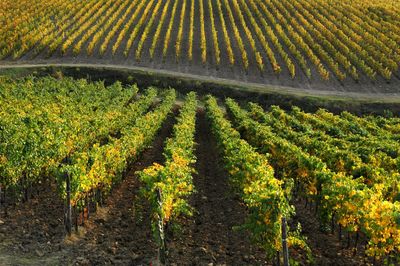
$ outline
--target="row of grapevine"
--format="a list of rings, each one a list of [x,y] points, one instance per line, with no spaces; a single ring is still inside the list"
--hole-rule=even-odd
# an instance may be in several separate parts
[[[295,108],[290,115],[278,107],[271,107],[271,112],[265,114],[259,106],[252,104],[251,107],[252,116],[259,121],[271,125],[275,133],[285,138],[290,139],[290,141],[312,153],[319,153],[318,157],[327,159],[329,167],[338,171],[343,171],[356,177],[363,176],[367,182],[374,183],[384,180],[389,180],[397,175],[399,170],[398,163],[400,155],[400,151],[391,133],[381,129],[361,118],[356,117],[348,113],[343,112],[340,117],[336,117],[336,123],[329,122],[329,119],[327,115],[320,119],[316,116],[304,113]],[[391,193],[397,194],[398,188],[390,188]],[[291,128],[291,131],[282,130],[285,128]],[[322,110],[317,112],[321,114]],[[325,111],[328,115],[332,115]]]
[[[191,0],[190,13],[189,33],[188,40],[189,38],[188,51],[188,58],[190,62],[192,61],[193,57],[193,46],[194,28],[194,20],[195,4],[195,0]]]
[[[358,117],[348,112],[344,111],[337,117],[339,122],[339,123],[343,123],[347,124],[347,131],[351,131],[353,125],[354,126],[360,128],[360,131],[365,131],[365,135],[360,132],[360,134],[358,135],[371,137],[372,136],[377,137],[391,138],[396,139],[396,136],[374,124],[369,122],[363,118]]]
[[[347,147],[351,150],[357,153],[364,162],[371,162],[375,165],[377,164],[388,170],[395,169],[400,159],[400,148],[398,145],[398,137],[389,131],[383,130],[373,125],[363,126],[358,120],[353,118],[353,116],[347,113],[342,113],[341,117],[332,114],[324,110],[320,110],[315,114],[307,114],[295,109],[291,114],[302,123],[311,127],[318,133],[326,134],[328,139],[331,136],[336,146]]]
[[[158,232],[157,237],[161,236],[159,241],[163,241],[163,231],[159,226],[163,227],[167,224],[173,222],[182,215],[191,215],[192,209],[187,201],[188,196],[194,192],[192,176],[195,172],[193,165],[196,160],[194,153],[194,135],[196,127],[196,115],[197,105],[196,94],[192,92],[187,95],[173,130],[173,135],[165,141],[164,156],[166,162],[162,165],[156,163],[140,172],[139,174],[140,178],[145,185],[142,190],[147,198],[151,203],[154,214],[153,227]]]
[[[179,26],[178,30],[178,34],[175,46],[176,54],[176,59],[178,60],[181,56],[181,50],[184,26],[184,23],[186,15],[186,8],[187,0],[184,0],[183,3],[181,10]]]
[[[323,7],[314,5],[311,7],[305,3],[301,3],[297,1],[294,5],[296,9],[300,9],[304,15],[308,18],[308,20],[318,27],[332,43],[342,51],[346,53],[349,59],[362,70],[363,70],[369,78],[374,78],[373,70],[379,73],[383,77],[389,81],[391,77],[391,70],[397,70],[398,68],[397,63],[387,57],[387,54],[391,54],[391,50],[385,49],[383,53],[377,50],[384,46],[379,43],[375,42],[373,46],[369,44],[364,44],[363,39],[374,40],[367,32],[362,32],[362,37],[356,33],[345,24],[336,22],[337,13],[333,16],[329,16],[326,9]],[[333,41],[338,37],[343,42],[337,42]],[[350,49],[353,52],[349,52]]]
[[[218,36],[215,24],[213,7],[212,5],[212,1],[210,0],[208,0],[209,11],[210,15],[211,26],[213,43],[214,47],[215,57],[215,61],[218,67],[220,64],[220,50],[218,40]]]
[[[396,126],[399,122],[399,118],[388,118],[372,116],[372,115],[365,117],[361,118],[347,112],[341,112],[341,118],[353,123],[363,128],[367,131],[369,135],[382,137],[391,139],[398,140],[398,135],[390,129],[385,127],[387,125],[392,126]]]
[[[205,29],[204,14],[204,5],[203,0],[199,0],[200,16],[200,39],[201,53],[202,63],[205,64],[207,59],[207,45]]]
[[[304,9],[304,16],[299,16],[299,20],[305,25],[308,30],[317,36],[318,39],[322,38],[321,41],[325,38],[328,42],[322,44],[325,48],[341,65],[351,76],[355,81],[359,80],[359,75],[356,68],[352,65],[354,64],[361,68],[370,78],[374,79],[375,75],[374,71],[369,67],[365,65],[364,61],[359,61],[357,56],[343,43],[336,38],[327,28],[325,24],[326,22],[322,24],[320,21],[316,21],[312,15],[308,11]],[[292,11],[300,6],[294,5],[289,7]]]

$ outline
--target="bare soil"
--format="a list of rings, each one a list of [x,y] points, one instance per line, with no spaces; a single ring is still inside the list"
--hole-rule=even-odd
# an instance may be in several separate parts
[[[0,265],[50,265],[62,260],[64,253],[62,250],[62,240],[64,236],[63,217],[63,203],[57,194],[55,184],[50,185],[46,184],[36,197],[23,204],[19,204],[8,211],[8,216],[4,218],[3,211],[0,220]]]

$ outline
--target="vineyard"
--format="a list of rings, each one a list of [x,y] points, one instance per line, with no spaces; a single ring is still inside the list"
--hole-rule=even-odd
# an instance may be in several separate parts
[[[0,265],[25,265],[71,263],[79,265],[173,263],[204,265],[210,263],[236,265],[283,265],[298,263],[302,265],[370,265],[397,265],[400,261],[400,119],[392,116],[356,116],[348,112],[334,114],[324,109],[309,114],[294,105],[289,111],[276,106],[263,107],[255,103],[240,104],[232,98],[218,99],[210,95],[202,97],[193,92],[181,95],[173,89],[139,88],[135,85],[125,86],[118,82],[111,85],[83,80],[27,77],[19,79],[0,77],[0,130]]]
[[[398,93],[400,54],[400,2],[379,0],[333,1],[324,0],[312,1],[297,0],[293,1],[263,0],[147,0],[79,1],[75,0],[29,1],[19,1],[5,0],[0,3],[0,59],[3,64],[86,63],[104,65],[135,66],[205,76],[284,86],[333,90]]]

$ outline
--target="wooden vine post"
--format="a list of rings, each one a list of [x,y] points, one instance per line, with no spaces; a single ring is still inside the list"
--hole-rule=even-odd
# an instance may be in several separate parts
[[[87,194],[89,195],[86,195],[86,200],[87,216],[87,220],[89,220],[90,216],[90,206],[91,196],[88,196],[91,194]]]
[[[4,209],[4,216],[6,217],[8,216],[8,212],[7,207],[8,207],[7,200],[6,195],[7,197],[7,191],[5,187],[5,185],[2,192],[3,194],[2,202],[2,206]],[[1,197],[0,200],[1,202]]]
[[[3,193],[2,186],[0,183],[0,218],[1,216],[1,210],[3,206],[2,207],[3,197]]]
[[[166,261],[166,250],[165,235],[163,219],[161,214],[159,212],[158,217],[157,225],[159,241],[158,260],[160,264],[161,265],[165,265]],[[162,199],[162,193],[161,189],[157,188],[157,201],[159,209],[162,210],[162,204],[163,206]]]
[[[281,221],[282,223],[282,240],[283,258],[283,265],[285,266],[289,266],[289,254],[287,242],[287,229],[286,218],[284,217],[283,216]]]
[[[74,214],[75,218],[74,216],[75,233],[78,233],[79,231],[79,227],[78,229],[79,225],[78,223],[79,217],[79,210],[77,205],[78,203],[77,201],[76,204],[74,206]]]
[[[72,228],[72,215],[71,196],[71,190],[70,177],[68,173],[65,173],[66,185],[66,207],[67,205],[66,212],[66,222],[65,220],[66,225],[66,229],[68,236],[71,236]]]

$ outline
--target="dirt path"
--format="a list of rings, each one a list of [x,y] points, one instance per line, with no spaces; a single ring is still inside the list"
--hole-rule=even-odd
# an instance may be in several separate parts
[[[198,173],[194,177],[194,185],[197,191],[190,200],[191,205],[196,209],[194,216],[189,218],[183,219],[181,231],[177,233],[169,240],[168,245],[170,253],[169,260],[171,264],[175,263],[178,265],[207,265],[210,263],[217,265],[260,265],[264,264],[264,253],[251,245],[248,236],[245,232],[235,231],[231,228],[244,222],[246,210],[235,195],[229,188],[227,172],[225,172],[220,163],[220,157],[218,156],[216,144],[206,120],[204,113],[200,112],[198,116],[196,134],[196,141],[198,144],[196,148],[197,161],[195,166]]]
[[[333,97],[333,99],[370,101],[389,102],[400,102],[400,94],[397,83],[380,85],[380,91],[376,92],[371,89],[368,91],[363,91],[356,87],[325,87],[320,84],[313,86],[303,86],[299,84],[295,87],[281,85],[261,83],[247,81],[243,78],[223,78],[204,75],[204,73],[199,74],[193,73],[186,73],[164,69],[156,69],[148,67],[123,64],[118,64],[118,62],[105,61],[100,59],[93,60],[74,58],[64,58],[60,59],[51,59],[24,61],[1,61],[0,69],[21,68],[54,67],[70,67],[93,68],[100,68],[120,71],[125,70],[142,73],[150,73],[156,75],[162,75],[185,79],[198,80],[202,82],[210,82],[233,87],[250,92],[259,92],[270,93],[277,92],[284,95],[288,94],[296,96],[310,96]],[[367,90],[368,86],[366,83],[361,86]]]

